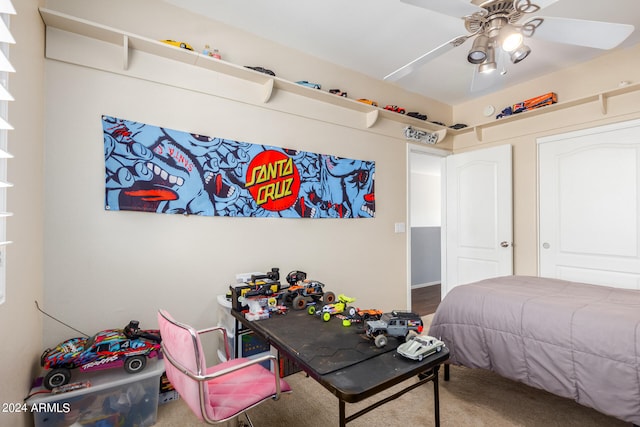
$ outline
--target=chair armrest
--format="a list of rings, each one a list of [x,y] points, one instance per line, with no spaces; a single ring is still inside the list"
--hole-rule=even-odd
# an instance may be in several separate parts
[[[230,361],[230,352],[228,342],[228,335],[226,329],[226,328],[219,326],[215,326],[207,328],[199,330],[195,331],[199,335],[203,335],[210,332],[219,332],[223,334],[224,343],[225,347],[225,351],[226,359]]]

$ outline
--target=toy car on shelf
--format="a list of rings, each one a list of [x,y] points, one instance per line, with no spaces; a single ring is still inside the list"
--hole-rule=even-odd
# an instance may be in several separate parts
[[[339,95],[337,96],[347,97],[347,92],[345,92],[339,89],[331,89],[328,91],[332,94]]]
[[[369,100],[370,99],[365,99],[361,98],[356,101],[371,105],[377,107],[378,105],[379,104],[375,101]]]
[[[388,341],[388,336],[403,338],[407,338],[412,333],[421,333],[423,329],[423,323],[421,317],[416,313],[400,311],[393,311],[389,313],[383,313],[379,320],[367,321],[366,323],[365,330],[367,337],[373,338],[376,346],[380,348],[385,346]]]
[[[321,85],[316,83],[312,83],[304,80],[300,81],[295,82],[300,85],[315,89],[321,89]]]
[[[311,303],[316,303],[333,304],[336,300],[336,295],[332,292],[325,292],[323,288],[325,285],[319,281],[309,280],[306,279],[289,286],[284,292],[283,300],[285,304],[290,303],[293,309],[301,310]]]
[[[319,314],[325,322],[330,320],[331,315],[335,314],[344,313],[348,316],[354,316],[356,313],[356,308],[347,305],[355,302],[355,298],[348,297],[343,294],[338,294],[338,302],[323,305],[321,309],[317,311],[316,305],[309,305],[307,310],[310,315]]]
[[[455,130],[460,129],[466,128],[467,126],[466,124],[459,123],[449,126],[450,128]]]
[[[54,348],[48,348],[42,353],[40,362],[42,367],[49,371],[44,378],[44,387],[50,390],[69,383],[71,376],[71,369],[78,369],[82,371],[100,370],[121,367],[128,373],[136,373],[141,371],[146,367],[147,358],[157,357],[160,350],[160,335],[158,330],[139,330],[137,321],[133,320],[124,328],[104,330],[91,337],[72,338],[59,344]]]
[[[403,108],[399,107],[396,105],[387,105],[383,108],[386,110],[387,110],[399,113],[400,114],[405,114],[406,112],[407,111]]]
[[[247,68],[266,74],[273,76],[277,76],[276,75],[272,70],[259,66],[244,66]]]
[[[431,336],[425,335],[415,335],[410,337],[403,343],[398,346],[396,350],[398,354],[410,359],[421,361],[426,357],[437,352],[440,352],[445,345],[443,342]]]
[[[428,115],[422,114],[419,112],[410,112],[406,115],[423,121],[427,120],[427,116]]]
[[[189,44],[185,42],[181,42],[173,40],[167,39],[163,40],[160,40],[164,43],[168,44],[185,49],[193,51],[193,47]]]

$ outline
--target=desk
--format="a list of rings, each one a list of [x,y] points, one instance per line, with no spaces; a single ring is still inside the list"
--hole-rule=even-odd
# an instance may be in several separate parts
[[[430,356],[421,361],[408,360],[397,354],[395,350],[399,343],[397,339],[390,337],[388,345],[381,349],[375,347],[374,342],[365,336],[362,325],[355,324],[350,327],[343,327],[340,320],[333,318],[328,322],[323,322],[319,316],[312,316],[303,311],[292,310],[286,315],[276,315],[269,319],[247,322],[242,313],[232,310],[232,314],[242,324],[256,333],[277,349],[279,353],[296,364],[311,377],[316,380],[339,399],[339,407],[340,427],[344,427],[349,422],[425,383],[431,381],[434,385],[434,407],[435,425],[439,427],[439,407],[438,372],[441,364],[449,358],[449,351],[445,347],[441,352]],[[351,415],[346,416],[346,403],[353,403],[361,401],[418,375],[419,381],[392,395],[378,401]]]

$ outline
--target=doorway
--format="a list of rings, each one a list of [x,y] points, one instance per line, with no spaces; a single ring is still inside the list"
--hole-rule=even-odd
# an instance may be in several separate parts
[[[434,313],[441,299],[441,271],[442,249],[441,240],[442,218],[442,186],[443,160],[445,153],[421,147],[413,147],[409,146],[409,194],[408,201],[409,222],[408,233],[410,269],[409,267],[411,310],[422,316]]]

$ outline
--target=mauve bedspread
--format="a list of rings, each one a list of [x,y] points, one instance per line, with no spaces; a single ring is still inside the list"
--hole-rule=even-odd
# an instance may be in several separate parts
[[[446,296],[438,307],[428,333],[441,338],[450,349],[450,362],[473,368],[488,369],[508,378],[551,392],[625,421],[640,425],[640,291],[614,288],[544,278],[523,276],[507,276],[455,287]]]

